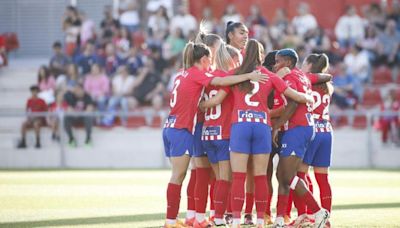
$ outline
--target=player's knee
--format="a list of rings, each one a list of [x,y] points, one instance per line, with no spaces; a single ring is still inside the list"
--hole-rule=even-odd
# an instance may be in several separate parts
[[[186,175],[186,172],[177,171],[173,172],[173,173],[171,177],[171,182],[174,183],[178,184],[182,184],[183,181]]]

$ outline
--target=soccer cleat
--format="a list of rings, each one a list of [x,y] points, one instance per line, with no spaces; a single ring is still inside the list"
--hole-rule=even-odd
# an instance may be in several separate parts
[[[70,139],[68,144],[69,144],[70,147],[76,148],[77,147],[77,143],[75,139]]]
[[[173,224],[169,224],[165,223],[164,228],[183,228],[187,226],[183,226],[177,222]]]
[[[27,146],[25,140],[21,140],[18,144],[17,147],[18,148],[20,149],[28,147]]]
[[[41,145],[39,141],[37,141],[35,145],[35,148],[39,149],[40,147],[41,149]]]
[[[286,227],[284,220],[284,218],[282,217],[277,217],[275,220],[275,221],[272,227],[275,228],[282,228]]]
[[[244,225],[250,225],[250,226],[254,225],[253,221],[252,214],[246,214],[244,217]]]
[[[231,214],[226,214],[225,217],[225,221],[227,225],[231,225],[233,222],[233,215]]]
[[[286,224],[290,224],[291,222],[290,216],[288,215],[284,215],[284,223]]]
[[[215,218],[215,216],[210,216],[209,219],[210,222],[214,222]]]
[[[196,219],[193,225],[193,228],[207,228],[212,227],[212,224],[208,222],[208,221],[204,219],[200,224]]]
[[[176,221],[176,225],[177,224],[181,227],[193,227],[191,226],[186,224],[186,220],[185,223],[178,219]]]
[[[272,217],[270,215],[266,214],[264,216],[265,225],[269,225],[273,224],[272,219]]]
[[[331,228],[331,224],[329,220],[328,220],[325,225],[325,228]]]
[[[192,227],[195,221],[195,217],[191,217],[193,218],[188,219],[190,218],[186,218],[185,220],[185,224],[188,226]]]
[[[312,227],[312,223],[313,223],[309,217],[308,218],[307,214],[303,214],[301,215],[291,222],[288,226],[289,227],[293,228],[297,228]]]
[[[322,209],[315,213],[314,215],[315,217],[315,221],[314,228],[324,228],[329,218],[329,212],[325,209],[322,208]]]

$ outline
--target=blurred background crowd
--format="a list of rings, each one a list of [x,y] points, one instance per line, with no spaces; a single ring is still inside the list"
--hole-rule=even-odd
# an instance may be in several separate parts
[[[129,126],[130,121],[128,117],[117,118],[116,112],[125,112],[149,108],[157,113],[168,107],[169,92],[174,79],[174,75],[181,66],[181,53],[187,41],[194,39],[202,19],[209,31],[224,36],[225,27],[228,21],[240,21],[246,24],[249,30],[249,38],[255,38],[263,44],[267,52],[283,48],[293,48],[299,53],[300,63],[310,53],[325,53],[329,56],[331,64],[330,73],[334,75],[335,90],[331,107],[331,113],[336,113],[346,110],[361,110],[399,111],[400,86],[400,3],[394,0],[390,8],[381,2],[367,4],[359,8],[348,5],[332,30],[322,28],[306,2],[301,2],[296,9],[296,15],[290,20],[284,7],[276,9],[272,20],[267,20],[257,5],[251,5],[248,16],[244,16],[237,11],[234,4],[227,5],[222,17],[214,16],[212,8],[204,7],[201,19],[192,16],[185,5],[172,6],[161,1],[150,1],[120,0],[117,10],[110,5],[104,5],[104,17],[98,25],[80,9],[74,6],[68,6],[65,10],[61,26],[64,33],[64,40],[55,40],[52,46],[53,53],[49,58],[49,63],[40,67],[37,74],[38,97],[44,100],[51,110],[67,109],[79,111],[96,110],[108,113],[95,121],[97,125],[109,127],[118,124]],[[397,117],[389,114],[375,120],[375,127],[382,130],[382,141],[387,142],[390,129],[400,129]],[[7,53],[3,36],[0,40],[0,65],[7,65]],[[366,126],[366,116],[357,116],[352,123],[354,127],[362,128]],[[348,124],[347,116],[332,120],[337,127]]]

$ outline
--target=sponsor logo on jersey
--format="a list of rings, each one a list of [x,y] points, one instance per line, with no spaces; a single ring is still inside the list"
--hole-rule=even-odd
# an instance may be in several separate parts
[[[208,126],[203,128],[202,140],[221,140],[222,138],[222,130],[221,126]]]
[[[259,118],[257,119],[266,119],[266,114],[265,112],[261,112],[250,110],[239,110],[239,118],[249,118],[253,119],[253,118],[255,119]]]

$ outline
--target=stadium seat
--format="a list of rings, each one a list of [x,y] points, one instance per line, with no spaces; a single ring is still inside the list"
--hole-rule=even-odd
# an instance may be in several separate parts
[[[365,108],[372,108],[382,103],[382,98],[381,93],[379,88],[373,87],[369,87],[365,88],[361,105]]]
[[[342,127],[347,126],[349,125],[349,121],[347,116],[340,116],[336,118],[332,118],[332,124],[334,128],[338,128]]]
[[[378,86],[387,84],[393,82],[392,78],[392,74],[391,69],[385,66],[381,66],[379,67],[374,69],[373,73],[372,84]]]
[[[400,84],[400,72],[397,76],[396,81],[397,84]]]
[[[144,116],[136,116],[132,117],[129,117],[127,123],[127,127],[130,128],[134,128],[139,127],[146,126],[146,120]]]
[[[356,129],[365,129],[367,126],[367,117],[364,115],[357,115],[356,117],[355,115],[352,125],[352,127]]]
[[[400,88],[394,88],[396,89],[392,89],[391,92],[393,92],[395,95],[397,101],[400,101]]]

